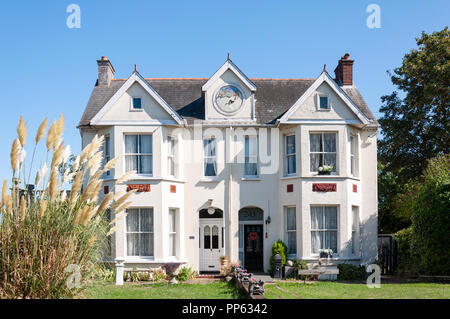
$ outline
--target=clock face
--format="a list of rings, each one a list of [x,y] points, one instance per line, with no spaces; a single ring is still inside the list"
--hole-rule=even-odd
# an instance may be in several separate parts
[[[239,110],[242,104],[243,100],[241,91],[236,87],[231,85],[227,85],[219,89],[215,96],[215,104],[222,112],[227,113],[233,113]]]

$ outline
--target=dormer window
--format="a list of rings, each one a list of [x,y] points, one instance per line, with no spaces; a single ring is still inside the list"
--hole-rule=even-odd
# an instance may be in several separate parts
[[[143,109],[142,108],[142,102],[140,97],[133,97],[132,100],[132,109],[137,110]]]
[[[330,110],[329,98],[328,95],[320,94],[318,94],[317,97],[318,109],[321,110]]]

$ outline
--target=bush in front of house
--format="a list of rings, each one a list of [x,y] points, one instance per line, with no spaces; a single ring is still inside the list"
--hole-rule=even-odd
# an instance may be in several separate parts
[[[397,205],[400,210],[411,210],[411,226],[394,234],[398,244],[398,269],[399,273],[407,272],[420,273],[431,275],[450,275],[450,251],[448,243],[448,235],[450,231],[450,216],[449,212],[450,202],[450,155],[446,154],[429,160],[428,165],[421,176],[408,187],[415,190],[399,195]]]
[[[28,171],[25,170],[25,151],[27,128],[21,116],[17,130],[19,136],[13,141],[10,156],[12,171],[12,184],[8,193],[7,178],[3,184],[0,211],[2,217],[0,224],[0,298],[70,298],[76,296],[85,282],[91,278],[96,265],[105,249],[107,236],[116,230],[111,228],[104,213],[108,210],[117,215],[115,222],[121,218],[119,213],[129,205],[125,202],[132,192],[116,198],[112,191],[97,205],[98,195],[103,183],[100,176],[113,167],[117,159],[113,159],[102,167],[103,139],[95,136],[90,144],[86,146],[79,157],[71,157],[69,146],[65,147],[61,138],[64,127],[64,119],[62,115],[58,121],[54,121],[47,132],[47,118],[40,125],[34,140],[33,155]],[[34,155],[39,142],[46,135],[46,158],[44,164],[38,171],[34,180],[34,189],[29,187]],[[70,193],[63,190],[63,186],[71,182]],[[86,187],[82,189],[84,180]]]
[[[195,278],[197,274],[196,271],[195,271],[189,267],[182,267],[178,272],[176,279],[179,281],[187,281],[187,280]]]
[[[287,249],[287,245],[281,240],[277,240],[274,244],[272,248],[272,254],[269,261],[270,263],[269,273],[273,276],[274,265],[273,260],[273,259],[277,253],[278,254],[282,257],[282,264],[283,270],[286,263]]]
[[[339,280],[362,281],[366,279],[367,275],[365,266],[361,265],[357,266],[352,264],[350,264],[343,263],[338,265],[339,274],[337,279]]]

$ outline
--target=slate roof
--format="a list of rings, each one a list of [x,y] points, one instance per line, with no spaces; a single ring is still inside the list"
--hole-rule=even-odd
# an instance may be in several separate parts
[[[255,108],[256,123],[260,124],[272,124],[286,112],[303,94],[312,84],[316,79],[265,79],[249,78],[257,87],[255,94],[256,101]],[[204,99],[202,95],[202,86],[207,82],[207,78],[157,78],[153,79],[145,79],[172,108],[180,114],[190,124],[196,119],[204,119]],[[85,110],[79,123],[79,126],[89,125],[91,120],[100,110],[121,86],[125,83],[126,79],[116,79],[111,81],[110,87],[95,86],[92,92]],[[368,118],[377,123],[375,118],[356,87],[343,87],[344,91]]]

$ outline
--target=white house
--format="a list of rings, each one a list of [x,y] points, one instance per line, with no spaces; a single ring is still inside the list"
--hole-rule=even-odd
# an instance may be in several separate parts
[[[110,253],[111,260],[123,255],[127,267],[158,267],[164,262],[179,261],[201,272],[219,271],[219,256],[226,255],[233,261],[240,260],[249,271],[268,271],[272,245],[280,238],[287,244],[290,258],[298,258],[312,262],[318,260],[319,249],[332,248],[334,261],[367,264],[373,261],[377,253],[377,138],[378,124],[353,82],[353,62],[347,54],[338,61],[334,78],[325,70],[315,79],[283,79],[249,78],[229,59],[209,78],[143,78],[136,69],[127,79],[114,79],[114,67],[105,56],[98,60],[98,78],[78,127],[84,148],[96,134],[105,136],[105,161],[117,156],[121,157],[115,168],[105,174],[103,194],[136,188],[138,192],[130,197],[132,203],[113,238]],[[117,178],[129,170],[136,170],[137,174],[124,184],[114,185]],[[326,165],[332,168],[325,176]]]

